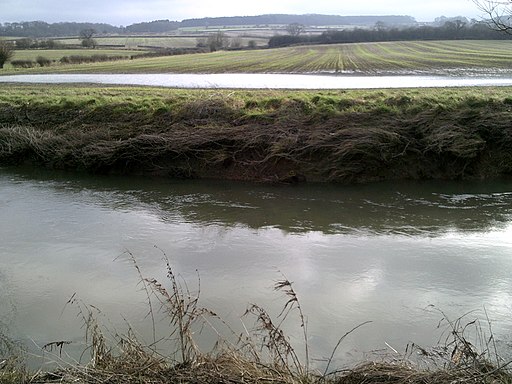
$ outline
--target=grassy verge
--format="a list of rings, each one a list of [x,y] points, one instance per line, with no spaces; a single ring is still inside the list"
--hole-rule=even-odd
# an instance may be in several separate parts
[[[220,51],[211,53],[152,58],[114,63],[101,63],[84,66],[46,68],[26,70],[2,70],[1,74],[26,73],[42,73],[64,71],[80,73],[209,73],[257,73],[272,72],[283,73],[355,71],[361,73],[408,72],[443,73],[459,69],[463,73],[469,69],[487,71],[491,68],[495,70],[512,70],[512,41],[425,41],[419,42],[404,42],[365,43],[303,46],[274,49],[235,51]]]
[[[194,289],[177,275],[166,256],[167,280],[161,281],[144,277],[132,254],[128,254],[140,277],[140,287],[146,292],[149,311],[147,317],[154,330],[156,314],[161,313],[169,325],[163,337],[154,333],[154,341],[147,346],[139,341],[133,328],[124,333],[106,329],[114,337],[108,341],[104,328],[98,320],[98,309],[84,305],[74,295],[66,304],[76,307],[85,329],[87,345],[82,357],[89,362],[64,365],[60,368],[44,372],[29,373],[12,349],[5,347],[0,336],[0,384],[54,383],[108,383],[112,384],[129,383],[149,384],[208,383],[256,384],[267,383],[294,384],[431,384],[453,384],[458,383],[485,384],[512,383],[512,376],[505,361],[493,351],[493,337],[485,338],[481,351],[469,341],[470,328],[480,332],[475,320],[464,324],[461,318],[449,323],[447,342],[432,351],[413,345],[409,356],[365,363],[354,368],[341,370],[331,366],[338,347],[346,337],[366,324],[361,324],[339,337],[330,357],[321,360],[324,367],[320,369],[313,364],[308,343],[307,322],[297,293],[292,283],[284,278],[274,284],[274,290],[281,294],[285,303],[280,314],[274,316],[258,305],[250,304],[242,318],[244,326],[241,334],[237,334],[214,312],[200,305],[200,284]],[[215,331],[218,340],[209,352],[202,352],[197,344],[197,338],[206,328]],[[291,319],[300,332],[301,343],[297,347],[283,329]],[[56,341],[41,347],[46,352],[56,351],[57,358],[71,341]],[[422,368],[409,357],[413,354],[421,355],[428,368]],[[162,352],[160,345],[168,341],[174,346],[174,352]],[[220,333],[219,326],[228,331],[227,335]]]
[[[391,179],[482,179],[512,174],[512,127],[512,101],[509,88],[334,91],[279,91],[181,90],[150,88],[27,85],[9,86],[9,92],[0,93],[0,165],[28,163],[54,168],[78,170],[96,173],[147,174],[166,176],[290,182],[300,181],[361,182]]]

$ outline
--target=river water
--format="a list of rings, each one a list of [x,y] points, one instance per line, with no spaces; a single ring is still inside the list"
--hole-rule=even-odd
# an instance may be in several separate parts
[[[335,75],[331,74],[190,74],[51,74],[29,75],[14,75],[0,76],[0,83],[83,83],[125,85],[156,86],[179,88],[200,88],[257,89],[360,89],[443,87],[505,86],[512,86],[512,75],[508,72],[474,72],[461,70],[457,76],[423,75],[384,75],[364,76],[352,74]]]
[[[143,275],[166,282],[164,252],[175,270],[195,293],[200,275],[201,304],[219,314],[236,329],[241,327],[241,317],[250,302],[261,305],[276,317],[287,300],[271,288],[284,276],[293,282],[307,319],[311,354],[317,359],[328,357],[338,338],[357,324],[372,320],[344,340],[338,354],[341,363],[362,360],[367,352],[379,350],[403,352],[410,341],[427,347],[436,344],[446,328],[437,326],[445,314],[452,320],[466,314],[463,321],[482,320],[483,331],[488,331],[487,315],[501,350],[507,350],[512,324],[512,181],[476,182],[408,182],[347,186],[315,184],[293,186],[207,181],[183,181],[129,177],[95,177],[39,170],[5,168],[0,170],[0,330],[11,338],[22,341],[31,352],[42,353],[40,347],[52,341],[71,341],[64,351],[76,356],[83,348],[84,336],[79,305],[90,305],[101,310],[100,321],[121,333],[128,322],[146,342],[152,342],[152,328],[144,291],[127,250],[135,257]],[[297,346],[301,343],[300,331],[293,322],[285,324]],[[166,332],[165,321],[157,321],[158,332]],[[251,319],[243,318],[247,328],[252,325]],[[75,303],[66,304],[75,293]]]

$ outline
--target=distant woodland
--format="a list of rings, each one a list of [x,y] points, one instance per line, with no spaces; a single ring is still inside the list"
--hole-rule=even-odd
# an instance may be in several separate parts
[[[192,19],[188,19],[181,21],[160,20],[138,23],[123,27],[100,23],[77,23],[71,22],[49,23],[41,21],[17,22],[0,24],[0,36],[13,36],[39,38],[71,36],[77,36],[82,30],[93,29],[102,34],[158,33],[170,32],[179,28],[190,27],[202,27],[243,26],[285,25],[293,23],[298,23],[308,26],[348,26],[352,25],[365,26],[372,26],[379,22],[396,26],[413,25],[417,23],[413,17],[407,16],[340,16],[318,15],[299,15],[275,14],[269,15],[234,17],[227,17]]]
[[[511,39],[512,35],[499,32],[491,28],[485,22],[458,17],[450,18],[440,17],[431,23],[419,23],[411,16],[338,16],[310,14],[306,15],[273,14],[256,16],[204,18],[179,21],[161,20],[137,23],[127,26],[117,26],[101,23],[77,23],[71,22],[49,23],[41,21],[0,23],[0,36],[13,36],[39,39],[74,36],[79,36],[82,31],[90,30],[99,35],[122,35],[150,33],[165,34],[181,28],[202,28],[215,30],[226,26],[247,27],[289,26],[294,25],[302,26],[293,33],[287,27],[270,39],[268,47],[281,47],[299,44],[320,44],[411,40],[452,40],[456,39],[491,40]],[[317,33],[311,33],[311,27],[323,27]]]
[[[411,25],[416,24],[416,20],[410,16],[347,16],[325,15],[313,14],[301,15],[279,14],[270,14],[268,15],[233,17],[224,17],[210,18],[190,19],[184,20],[180,23],[180,27],[198,27],[213,26],[217,27],[229,25],[238,25],[242,26],[249,25],[257,25],[261,26],[270,25],[285,25],[294,23],[298,23],[307,26],[348,26],[352,25],[365,26],[370,26],[380,22],[392,25]]]
[[[384,25],[377,24],[374,28],[357,28],[338,30],[329,30],[317,35],[276,35],[270,38],[268,45],[272,48],[306,44],[326,44],[393,41],[430,40],[508,40],[512,39],[512,35],[501,32],[490,28],[487,23],[481,22],[473,22],[469,23],[457,21],[447,21],[441,25],[420,25],[402,28],[394,27],[388,27]]]

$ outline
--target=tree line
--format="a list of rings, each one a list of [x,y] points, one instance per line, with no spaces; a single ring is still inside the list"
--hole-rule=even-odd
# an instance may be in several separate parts
[[[138,33],[162,33],[176,30],[179,26],[179,22],[164,20],[150,21],[152,22],[137,23],[126,27],[120,26],[119,27],[103,23],[80,23],[74,22],[52,23],[48,23],[41,21],[20,22],[6,23],[0,23],[0,36],[11,36],[33,38],[64,37],[71,36],[76,36],[85,30],[94,30],[101,34],[115,34]]]
[[[68,36],[78,36],[82,30],[92,29],[104,34],[115,33],[120,33],[121,29],[118,27],[103,23],[80,23],[74,22],[48,23],[41,21],[32,21],[28,22],[24,22],[0,23],[0,36],[12,36],[21,37],[42,38]]]
[[[272,37],[269,41],[269,47],[273,48],[301,44],[323,44],[346,43],[393,41],[428,40],[455,40],[459,39],[478,40],[499,40],[512,39],[511,35],[503,33],[495,29],[490,28],[487,23],[481,22],[466,23],[459,20],[445,22],[442,26],[418,26],[403,28],[388,28],[384,25],[379,23],[373,28],[361,28],[337,30],[329,30],[317,35],[300,35],[291,33],[287,35],[277,35]]]
[[[71,22],[49,23],[42,21],[14,22],[10,23],[0,23],[0,36],[10,36],[39,38],[73,36],[79,35],[80,31],[88,29],[94,29],[100,34],[152,33],[163,33],[172,31],[182,27],[202,27],[232,25],[268,25],[272,24],[285,25],[296,23],[307,25],[372,25],[379,21],[392,25],[411,25],[416,24],[416,20],[409,16],[340,16],[318,15],[292,15],[283,14],[279,15],[268,15],[237,17],[228,17],[188,19],[182,21],[160,20],[136,23],[126,26],[115,26],[103,23],[85,23]]]
[[[313,26],[326,25],[373,25],[378,22],[383,22],[392,25],[412,25],[417,23],[413,17],[409,16],[396,16],[392,15],[378,16],[346,16],[332,15],[310,14],[301,15],[281,14],[267,14],[269,15],[247,16],[224,17],[204,18],[186,19],[180,22],[180,27],[199,27],[237,25],[243,26],[264,25],[286,25],[296,23]]]

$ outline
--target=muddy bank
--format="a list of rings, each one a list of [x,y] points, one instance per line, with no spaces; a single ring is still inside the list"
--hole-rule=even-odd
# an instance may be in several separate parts
[[[510,88],[480,89],[329,91],[188,91],[147,88],[27,85],[10,87],[7,95],[0,96],[0,164],[30,164],[59,169],[77,170],[105,174],[143,174],[185,178],[210,178],[275,182],[321,181],[346,183],[398,179],[480,179],[512,175],[512,99],[507,94]]]

